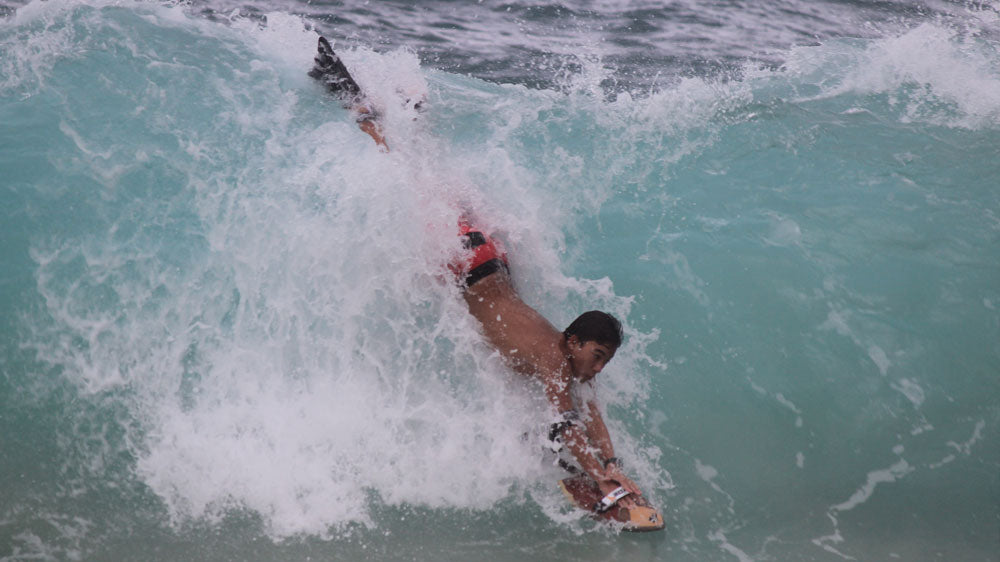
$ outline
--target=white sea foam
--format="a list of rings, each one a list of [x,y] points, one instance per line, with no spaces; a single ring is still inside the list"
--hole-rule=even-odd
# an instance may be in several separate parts
[[[982,432],[986,425],[985,420],[978,420],[975,425],[971,437],[963,443],[957,443],[953,441],[949,441],[947,445],[955,449],[960,453],[966,455],[971,454],[972,446],[976,444],[982,437]]]
[[[844,502],[830,506],[827,515],[835,530],[829,535],[815,538],[811,541],[818,546],[845,559],[855,559],[839,550],[832,545],[844,543],[845,539],[840,530],[839,514],[852,510],[868,501],[875,492],[877,487],[881,484],[890,484],[904,477],[915,470],[904,458],[887,468],[868,472],[865,483],[860,487]],[[895,454],[901,454],[901,450]]]
[[[905,459],[901,459],[888,468],[872,471],[868,473],[865,483],[857,490],[845,501],[830,507],[831,510],[840,512],[852,510],[859,505],[865,503],[872,495],[879,484],[885,484],[892,483],[914,470]]]
[[[868,349],[868,355],[878,368],[880,373],[885,376],[891,364],[885,351],[880,347],[876,345],[870,345]]]
[[[795,245],[801,242],[802,235],[801,228],[794,220],[774,214],[771,217],[772,223],[771,228],[765,240],[768,244],[781,247]]]
[[[925,393],[922,387],[916,382],[907,378],[901,378],[890,386],[896,390],[903,394],[913,405],[915,408],[919,408],[923,403],[925,399]]]
[[[901,120],[911,122],[928,122],[942,125],[975,128],[994,126],[1000,122],[1000,78],[993,63],[997,54],[995,43],[938,23],[923,23],[909,30],[867,43],[866,49],[858,50],[854,41],[840,47],[835,41],[820,47],[794,48],[788,54],[784,68],[793,75],[806,76],[832,68],[840,68],[844,71],[838,80],[826,79],[820,97],[831,97],[849,93],[884,94],[890,106],[899,111]]]
[[[714,541],[719,543],[721,549],[734,557],[741,562],[752,562],[753,558],[748,555],[742,550],[731,543],[729,541],[722,530],[716,530],[709,534],[709,538]]]
[[[802,415],[802,411],[793,403],[784,396],[783,393],[775,393],[775,399],[784,406],[796,414],[795,427],[802,427],[803,423]]]

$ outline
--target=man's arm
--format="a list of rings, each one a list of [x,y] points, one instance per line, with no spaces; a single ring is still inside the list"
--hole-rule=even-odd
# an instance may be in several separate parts
[[[604,470],[603,464],[590,446],[581,414],[576,411],[570,392],[571,379],[567,369],[563,368],[556,371],[550,371],[548,376],[543,376],[544,391],[548,400],[562,418],[559,433],[564,444],[586,473],[599,482],[603,478]]]
[[[598,450],[601,458],[605,478],[618,483],[634,494],[641,495],[641,491],[635,483],[622,472],[617,459],[614,454],[614,450],[610,436],[596,401],[591,400],[586,403],[588,411],[586,419],[586,433],[590,440]]]
[[[590,403],[586,404],[589,410],[586,421],[575,409],[570,392],[571,377],[567,366],[558,371],[550,371],[550,375],[542,378],[547,398],[563,418],[564,427],[561,432],[562,441],[584,471],[596,481],[604,493],[609,493],[620,485],[633,494],[642,495],[639,489],[613,462],[606,465],[601,457],[604,448],[597,440],[598,450],[591,446],[591,441],[596,433],[602,435],[608,451],[614,453],[607,430],[599,413],[595,417],[596,408]]]
[[[615,457],[614,450],[609,433],[604,422],[596,402],[591,400],[586,403],[587,409],[587,415],[585,419],[587,435],[592,443],[598,450],[603,462]]]
[[[373,139],[383,152],[388,152],[389,148],[384,138],[381,133],[381,129],[378,125],[375,119],[366,119],[359,122],[359,128],[373,138]],[[360,108],[366,110],[361,113],[367,113],[366,108]]]

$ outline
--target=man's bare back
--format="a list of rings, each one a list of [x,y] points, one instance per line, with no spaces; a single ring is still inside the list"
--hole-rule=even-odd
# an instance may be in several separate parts
[[[466,288],[463,295],[471,313],[482,325],[484,334],[493,346],[498,349],[512,368],[524,374],[535,375],[541,372],[559,371],[565,361],[560,346],[562,335],[543,317],[520,299],[505,275],[493,274]]]

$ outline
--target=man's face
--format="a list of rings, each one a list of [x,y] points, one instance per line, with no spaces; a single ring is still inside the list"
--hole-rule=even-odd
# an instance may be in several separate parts
[[[588,381],[600,372],[615,354],[616,349],[595,341],[581,342],[574,336],[570,336],[568,343],[570,354],[570,361],[573,372],[582,383]]]

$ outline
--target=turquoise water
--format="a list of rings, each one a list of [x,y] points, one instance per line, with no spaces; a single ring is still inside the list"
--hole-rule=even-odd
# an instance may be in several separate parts
[[[834,39],[781,51],[778,69],[747,64],[734,76],[678,75],[661,89],[605,96],[606,66],[587,60],[549,89],[494,83],[424,65],[410,49],[378,51],[341,41],[334,45],[384,112],[392,153],[382,154],[306,75],[317,37],[305,19],[277,11],[261,19],[208,20],[185,9],[141,2],[30,3],[0,22],[0,482],[0,559],[111,560],[605,560],[998,560],[1000,513],[1000,53],[991,37],[932,20],[876,37]],[[599,379],[618,453],[668,521],[663,534],[618,536],[569,510],[554,483],[563,475],[538,453],[547,414],[536,389],[507,371],[484,343],[443,267],[457,248],[452,225],[461,207],[471,207],[506,240],[521,295],[560,327],[591,307],[613,311],[626,325],[627,343]],[[432,109],[419,119],[395,102],[398,90],[426,89]]]

